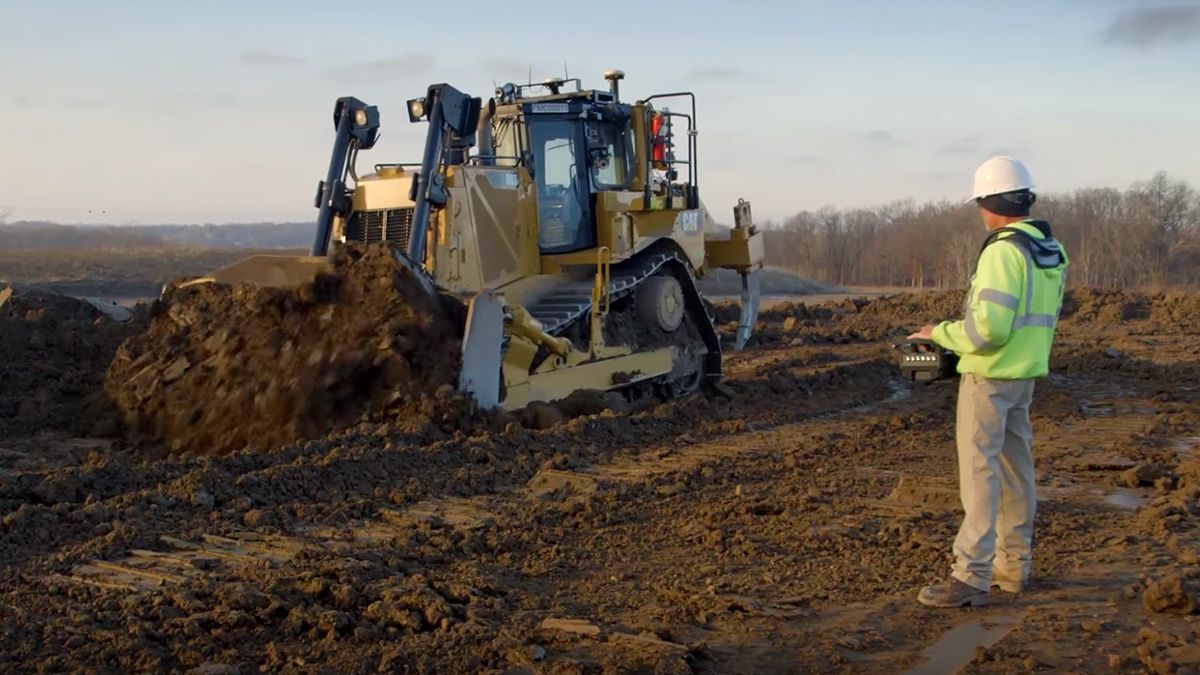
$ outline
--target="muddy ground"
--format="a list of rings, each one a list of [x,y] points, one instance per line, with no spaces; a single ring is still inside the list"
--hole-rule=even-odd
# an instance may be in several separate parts
[[[57,426],[6,429],[0,440],[0,672],[248,672],[745,673],[800,672],[1195,672],[1199,662],[1196,613],[1200,476],[1196,445],[1200,432],[1200,299],[1195,295],[1143,296],[1082,291],[1069,299],[1051,376],[1039,384],[1034,412],[1040,493],[1033,585],[1023,595],[996,594],[990,608],[953,611],[928,609],[914,602],[918,587],[945,574],[957,521],[952,383],[913,386],[896,378],[890,344],[922,322],[953,314],[962,298],[954,293],[810,305],[777,305],[764,314],[756,346],[727,358],[728,387],[721,395],[577,418],[539,432],[510,424],[503,433],[451,434],[439,441],[386,424],[364,423],[313,441],[216,457],[170,456]]]

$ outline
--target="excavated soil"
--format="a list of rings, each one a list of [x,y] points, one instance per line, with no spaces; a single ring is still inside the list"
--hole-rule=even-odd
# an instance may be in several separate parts
[[[104,432],[108,415],[99,392],[105,370],[122,341],[139,331],[144,324],[144,318],[139,316],[127,323],[115,321],[88,303],[68,297],[34,292],[20,292],[0,304],[0,437],[21,433],[27,434],[46,428],[66,428],[81,433]]]
[[[922,323],[957,314],[960,292],[777,307],[764,313],[752,348],[727,357],[727,383],[707,397],[629,406],[582,394],[572,420],[553,408],[495,428],[452,421],[437,435],[375,414],[377,402],[343,415],[332,432],[300,428],[261,441],[275,450],[241,449],[222,455],[147,453],[147,448],[60,430],[0,436],[0,666],[2,672],[331,672],[658,673],[925,672],[1194,672],[1199,661],[1196,615],[1200,562],[1200,348],[1191,337],[1200,321],[1200,295],[1072,292],[1050,376],[1038,384],[1034,412],[1040,502],[1033,582],[1021,595],[997,593],[987,609],[935,611],[914,602],[919,587],[946,574],[959,517],[953,432],[954,383],[912,385],[895,377],[893,344]],[[175,383],[203,367],[196,341],[179,338],[190,365]],[[339,300],[291,300],[314,321]],[[737,316],[718,305],[718,321],[727,333]],[[149,333],[170,330],[159,313]],[[327,410],[351,403],[332,394]],[[247,407],[225,408],[245,421]],[[289,443],[288,434],[318,436]]]
[[[362,420],[391,421],[409,425],[436,417],[445,406],[429,394],[441,391],[445,400],[457,378],[461,324],[448,315],[439,299],[426,293],[409,271],[398,263],[386,247],[340,248],[329,271],[297,289],[201,284],[172,288],[154,308],[148,331],[122,345],[108,371],[104,388],[123,414],[123,421],[134,436],[146,442],[165,442],[172,450],[221,454],[247,447],[269,449],[301,440],[318,438]]]

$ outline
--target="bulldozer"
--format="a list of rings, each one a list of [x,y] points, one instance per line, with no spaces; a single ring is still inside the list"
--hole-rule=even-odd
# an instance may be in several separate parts
[[[326,177],[318,184],[316,232],[309,256],[252,256],[197,281],[286,287],[309,282],[326,267],[331,249],[349,242],[385,243],[431,294],[450,293],[467,303],[458,388],[484,406],[514,410],[536,401],[556,401],[578,390],[620,391],[630,396],[682,397],[721,379],[723,346],[696,279],[716,269],[734,269],[741,277],[741,312],[732,347],[740,350],[749,338],[758,313],[759,274],[764,258],[763,238],[753,222],[749,201],[733,205],[733,227],[719,226],[700,201],[696,96],[689,92],[658,94],[628,103],[619,96],[624,72],[606,71],[606,89],[584,89],[580,79],[554,78],[535,84],[503,84],[485,101],[445,84],[435,84],[406,104],[409,122],[428,125],[420,162],[375,164],[370,174],[358,175],[358,153],[373,148],[379,136],[380,110],[353,97],[338,98],[334,108],[335,141]]]

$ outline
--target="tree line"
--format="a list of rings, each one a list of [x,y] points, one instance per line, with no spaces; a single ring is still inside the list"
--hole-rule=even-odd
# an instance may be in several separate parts
[[[767,264],[837,286],[867,286],[957,288],[967,285],[985,235],[976,206],[946,201],[922,203],[904,200],[873,208],[839,209],[831,207],[797,213],[783,221],[766,224]],[[1039,195],[1031,217],[1050,220],[1054,234],[1067,249],[1071,262],[1068,280],[1073,285],[1113,288],[1150,288],[1200,284],[1200,195],[1187,183],[1159,173],[1146,181],[1136,183],[1123,191],[1110,188],[1086,188],[1069,193]]]

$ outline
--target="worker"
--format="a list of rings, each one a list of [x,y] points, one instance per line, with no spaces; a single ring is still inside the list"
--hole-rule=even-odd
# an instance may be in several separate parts
[[[1049,222],[1029,218],[1036,197],[1030,173],[1018,159],[1000,155],[983,163],[975,173],[973,197],[988,233],[978,258],[961,319],[926,326],[909,338],[929,340],[959,355],[958,371],[961,375],[957,404],[956,435],[961,500],[965,515],[953,546],[955,562],[948,579],[920,590],[918,602],[938,608],[987,605],[991,587],[1019,594],[1025,587],[1030,575],[1036,497],[1030,411],[1035,379],[1047,375],[1049,357],[1063,296],[1068,259],[1062,246],[1054,239]]]

